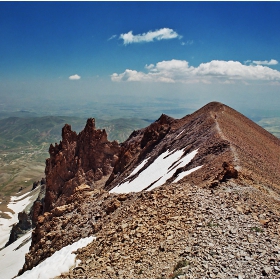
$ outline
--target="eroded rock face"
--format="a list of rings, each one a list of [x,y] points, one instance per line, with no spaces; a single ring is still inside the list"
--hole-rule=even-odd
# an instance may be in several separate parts
[[[9,246],[11,244],[15,241],[21,236],[25,234],[27,231],[31,229],[32,225],[32,221],[31,221],[29,213],[27,213],[24,211],[18,213],[18,223],[14,224],[10,233],[10,236],[8,241],[5,245],[5,247]]]
[[[110,177],[106,183],[105,189],[111,189],[108,187],[112,181],[125,171],[129,165],[133,162],[137,164],[143,160],[147,155],[148,153],[152,151],[155,146],[167,135],[171,128],[171,125],[174,120],[173,118],[166,115],[162,114],[160,118],[156,121],[147,127],[137,131],[134,131],[126,141],[122,143],[119,158],[116,163]]]
[[[111,142],[107,140],[107,135],[105,130],[100,130],[95,128],[95,120],[92,118],[87,121],[85,129],[78,134],[71,130],[71,126],[66,124],[62,130],[62,140],[59,144],[51,145],[49,149],[50,157],[46,162],[46,167],[45,171],[46,175],[46,189],[45,206],[44,211],[48,212],[55,207],[64,204],[67,198],[73,194],[75,188],[81,184],[85,183],[94,188],[95,182],[110,174],[112,171],[116,161],[117,161],[120,149],[119,144],[115,141]]]

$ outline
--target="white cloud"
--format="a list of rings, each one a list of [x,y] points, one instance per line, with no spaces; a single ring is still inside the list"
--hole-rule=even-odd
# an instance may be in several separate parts
[[[251,60],[248,60],[244,61],[244,64],[251,64],[253,62]]]
[[[280,72],[272,69],[266,66],[258,65],[245,65],[237,61],[226,61],[214,60],[206,63],[202,63],[197,67],[190,66],[188,62],[184,60],[176,60],[175,59],[168,61],[162,61],[157,63],[156,65],[152,64],[145,66],[147,73],[141,72],[134,70],[126,69],[125,72],[119,74],[115,73],[111,76],[111,80],[116,82],[125,81],[139,81],[162,82],[173,83],[177,82],[184,83],[210,83],[214,81],[221,83],[232,83],[238,80],[247,81],[251,80],[276,81],[280,80]]]
[[[112,35],[108,40],[108,41],[113,39],[118,36],[116,35]]]
[[[132,31],[127,32],[129,33],[121,34],[119,38],[124,40],[123,41],[124,45],[130,44],[132,43],[151,42],[155,40],[159,40],[170,39],[178,38],[181,39],[182,37],[176,32],[172,29],[168,28],[163,28],[154,31],[150,31],[146,33],[135,35],[133,35]]]
[[[69,80],[77,80],[81,79],[81,76],[80,76],[76,74],[74,75],[69,76]]]
[[[278,61],[274,59],[269,60],[271,61],[266,60],[264,61],[253,61],[254,64],[261,65],[277,65],[278,63]]]

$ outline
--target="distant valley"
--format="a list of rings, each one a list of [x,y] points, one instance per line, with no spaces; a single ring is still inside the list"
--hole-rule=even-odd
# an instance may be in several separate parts
[[[86,123],[86,118],[51,116],[43,117],[10,117],[0,119],[0,201],[9,202],[9,196],[14,194],[21,188],[31,188],[33,182],[41,179],[44,175],[45,163],[45,159],[49,157],[48,150],[51,143],[59,142],[61,139],[61,129],[66,123],[70,124],[74,131],[79,132],[83,129]],[[132,132],[132,131],[149,125],[151,121],[147,120],[133,118],[127,119],[121,119],[107,120],[96,119],[96,127],[105,129],[108,135],[108,139],[120,142],[124,141]],[[6,203],[0,205],[1,210],[3,211]],[[27,114],[26,112],[22,112],[18,115]]]

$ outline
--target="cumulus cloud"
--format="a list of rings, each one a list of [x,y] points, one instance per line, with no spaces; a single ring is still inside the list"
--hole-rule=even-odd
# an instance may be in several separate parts
[[[175,59],[168,61],[162,61],[157,63],[156,65],[152,64],[145,66],[146,72],[141,72],[134,70],[127,69],[122,73],[119,74],[115,73],[111,75],[111,80],[115,82],[128,81],[138,81],[161,82],[173,83],[177,82],[184,83],[210,83],[214,81],[222,83],[232,83],[238,80],[246,81],[251,80],[276,81],[280,80],[280,72],[272,69],[266,66],[258,65],[245,65],[237,61],[228,61],[214,60],[206,63],[202,63],[197,67],[190,66],[188,62],[184,60],[176,60]]]
[[[261,65],[277,65],[278,63],[278,61],[274,59],[269,60],[271,61],[266,60],[262,61],[253,61],[254,64]]]
[[[133,35],[132,31],[127,32],[129,33],[121,34],[119,38],[124,40],[123,41],[124,45],[130,44],[133,43],[152,42],[155,40],[162,40],[178,38],[181,39],[182,37],[176,32],[172,29],[168,28],[163,28],[154,31],[150,31],[146,33],[135,35]]]
[[[81,79],[81,76],[80,76],[76,74],[74,75],[69,76],[69,80],[77,80]]]

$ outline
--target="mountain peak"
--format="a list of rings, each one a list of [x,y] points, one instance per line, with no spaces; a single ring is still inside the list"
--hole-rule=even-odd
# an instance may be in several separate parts
[[[275,137],[235,110],[219,102],[211,102],[195,112],[180,119],[174,119],[164,114],[156,121],[147,127],[133,132],[127,140],[120,144],[108,141],[105,130],[96,130],[93,119],[88,120],[86,128],[77,135],[68,124],[63,129],[63,139],[60,144],[50,148],[50,156],[46,164],[46,195],[43,210],[33,234],[30,252],[26,256],[26,263],[22,272],[33,267],[57,250],[82,238],[93,234],[98,236],[97,241],[83,251],[84,255],[80,256],[86,263],[82,270],[97,278],[104,278],[103,269],[108,270],[108,263],[118,271],[128,266],[141,266],[148,258],[151,263],[154,271],[164,263],[169,264],[170,260],[166,259],[167,253],[175,252],[171,258],[188,255],[183,249],[188,245],[180,243],[184,235],[189,243],[194,239],[188,237],[189,230],[203,238],[206,229],[209,231],[217,212],[223,224],[229,225],[228,215],[240,229],[246,224],[253,224],[252,228],[257,228],[255,218],[246,216],[253,208],[266,213],[274,213],[279,208],[280,178],[280,141]],[[150,259],[151,250],[145,256],[139,245],[144,240],[143,248],[151,248],[158,254],[156,258]],[[111,269],[108,275],[112,278],[122,277]],[[143,276],[162,276],[159,271],[151,275],[148,269]],[[229,238],[221,230],[213,240],[218,237]],[[235,215],[240,212],[245,223],[241,223]],[[270,221],[260,216],[264,227]],[[97,260],[108,257],[105,266]],[[132,259],[131,263],[125,258],[121,259],[121,254]],[[158,256],[163,260],[153,265]],[[88,258],[91,264],[94,270],[88,268]],[[230,234],[236,234],[236,229],[232,228]],[[171,251],[167,251],[170,245],[175,244]],[[249,235],[245,229],[242,238]],[[201,222],[199,216],[207,215]],[[229,213],[225,214],[227,207],[231,209]],[[180,234],[178,228],[185,228]],[[117,266],[123,261],[125,266]],[[138,256],[139,248],[143,254]],[[180,252],[175,249],[178,244]],[[238,204],[238,211],[234,208]]]
[[[160,123],[161,124],[166,124],[171,122],[175,119],[165,114],[162,114],[158,120],[156,122]]]
[[[279,161],[280,147],[278,139],[240,113],[226,105],[219,102],[210,102],[192,114],[186,116],[181,119],[173,119],[163,114],[158,121],[143,129],[130,138],[128,142],[123,144],[123,155],[129,153],[131,156],[122,169],[114,168],[109,180],[106,185],[106,189],[114,191],[114,187],[119,184],[123,184],[137,177],[136,173],[133,178],[127,176],[140,164],[146,160],[145,166],[137,172],[139,174],[143,171],[144,167],[148,168],[162,153],[175,151],[182,151],[184,155],[192,152],[196,150],[198,151],[194,158],[186,165],[177,169],[168,179],[166,182],[173,182],[181,173],[196,169],[196,171],[181,179],[200,185],[208,186],[216,184],[217,180],[223,181],[225,174],[230,174],[228,167],[235,170],[232,174],[239,174],[238,176],[234,175],[233,178],[246,178],[269,184],[279,188],[280,178],[280,173],[276,170],[280,170]],[[203,166],[198,171],[197,166]],[[153,185],[158,185],[155,181]],[[181,159],[185,156],[181,155]]]

